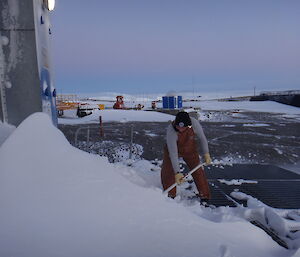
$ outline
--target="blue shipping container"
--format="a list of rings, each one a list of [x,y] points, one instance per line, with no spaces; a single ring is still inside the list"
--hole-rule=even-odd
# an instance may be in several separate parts
[[[175,104],[176,106],[175,101],[175,97],[174,96],[170,96],[169,98],[168,96],[168,100],[169,106],[168,104],[169,107],[167,108],[171,109],[175,109]]]
[[[182,108],[182,96],[178,96],[177,99],[177,108]]]
[[[165,109],[169,109],[182,108],[182,96],[175,97],[173,96],[164,96],[162,97],[163,107]]]
[[[163,104],[163,108],[166,109],[168,109],[168,105],[169,107],[168,102],[168,97],[164,96],[165,97],[162,97]]]

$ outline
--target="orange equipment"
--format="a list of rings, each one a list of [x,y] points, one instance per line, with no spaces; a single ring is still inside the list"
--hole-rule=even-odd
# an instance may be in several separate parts
[[[152,101],[151,105],[152,109],[156,109],[156,102],[154,101]]]
[[[116,102],[113,106],[114,109],[124,109],[124,107],[123,96],[116,96]]]

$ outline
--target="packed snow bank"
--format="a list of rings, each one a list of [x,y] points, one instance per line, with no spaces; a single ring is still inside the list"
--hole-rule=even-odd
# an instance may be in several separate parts
[[[272,231],[279,237],[284,240],[290,249],[298,249],[300,246],[300,235],[299,210],[286,211],[288,210],[277,210],[268,206],[261,202],[257,199],[251,196],[241,192],[232,192],[231,195],[233,197],[240,200],[246,200],[248,208],[240,208],[242,215],[246,219],[250,221],[254,221],[258,222]]]
[[[286,250],[278,245],[260,229],[242,220],[230,223],[216,223],[203,219],[176,202],[163,196],[160,189],[139,186],[122,176],[131,168],[109,164],[105,158],[83,152],[71,146],[60,131],[54,127],[46,114],[36,113],[27,118],[13,133],[0,148],[0,179],[1,183],[0,190],[0,256],[44,257],[65,256],[79,257],[86,256],[150,256],[227,256],[229,252],[234,256],[262,256],[267,257],[300,255],[298,252]]]
[[[74,114],[75,112],[72,113],[68,112],[69,116],[65,114],[65,118],[59,118],[58,121],[61,124],[82,124],[95,123],[99,123],[99,116],[101,116],[103,122],[109,122],[113,121],[118,122],[128,122],[132,121],[147,122],[167,122],[171,120],[174,120],[174,116],[166,114],[153,111],[133,110],[95,110],[91,115],[81,118],[77,118]]]
[[[5,123],[2,123],[0,120],[0,147],[2,144],[14,130],[15,128],[16,127]]]

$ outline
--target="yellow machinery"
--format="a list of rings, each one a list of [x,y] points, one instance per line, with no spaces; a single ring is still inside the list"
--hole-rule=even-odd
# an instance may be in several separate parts
[[[105,105],[103,104],[98,104],[100,110],[104,110],[105,109]]]
[[[77,95],[57,95],[56,100],[56,106],[58,114],[58,116],[62,116],[63,115],[65,110],[77,109],[79,105],[79,101],[77,99]]]
[[[56,100],[56,106],[58,114],[58,116],[63,116],[65,110],[73,110],[77,109],[77,116],[82,117],[87,116],[85,115],[91,114],[92,110],[98,109],[102,110],[106,109],[104,104],[91,104],[80,102],[77,97],[77,95],[57,95]]]

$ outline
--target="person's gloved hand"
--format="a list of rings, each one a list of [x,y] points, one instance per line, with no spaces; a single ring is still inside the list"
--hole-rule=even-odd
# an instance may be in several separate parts
[[[204,156],[205,161],[206,165],[210,165],[212,160],[211,159],[209,152],[208,154],[207,152]]]
[[[185,180],[184,179],[184,175],[181,173],[176,173],[175,176],[175,180],[178,185],[184,182]]]

